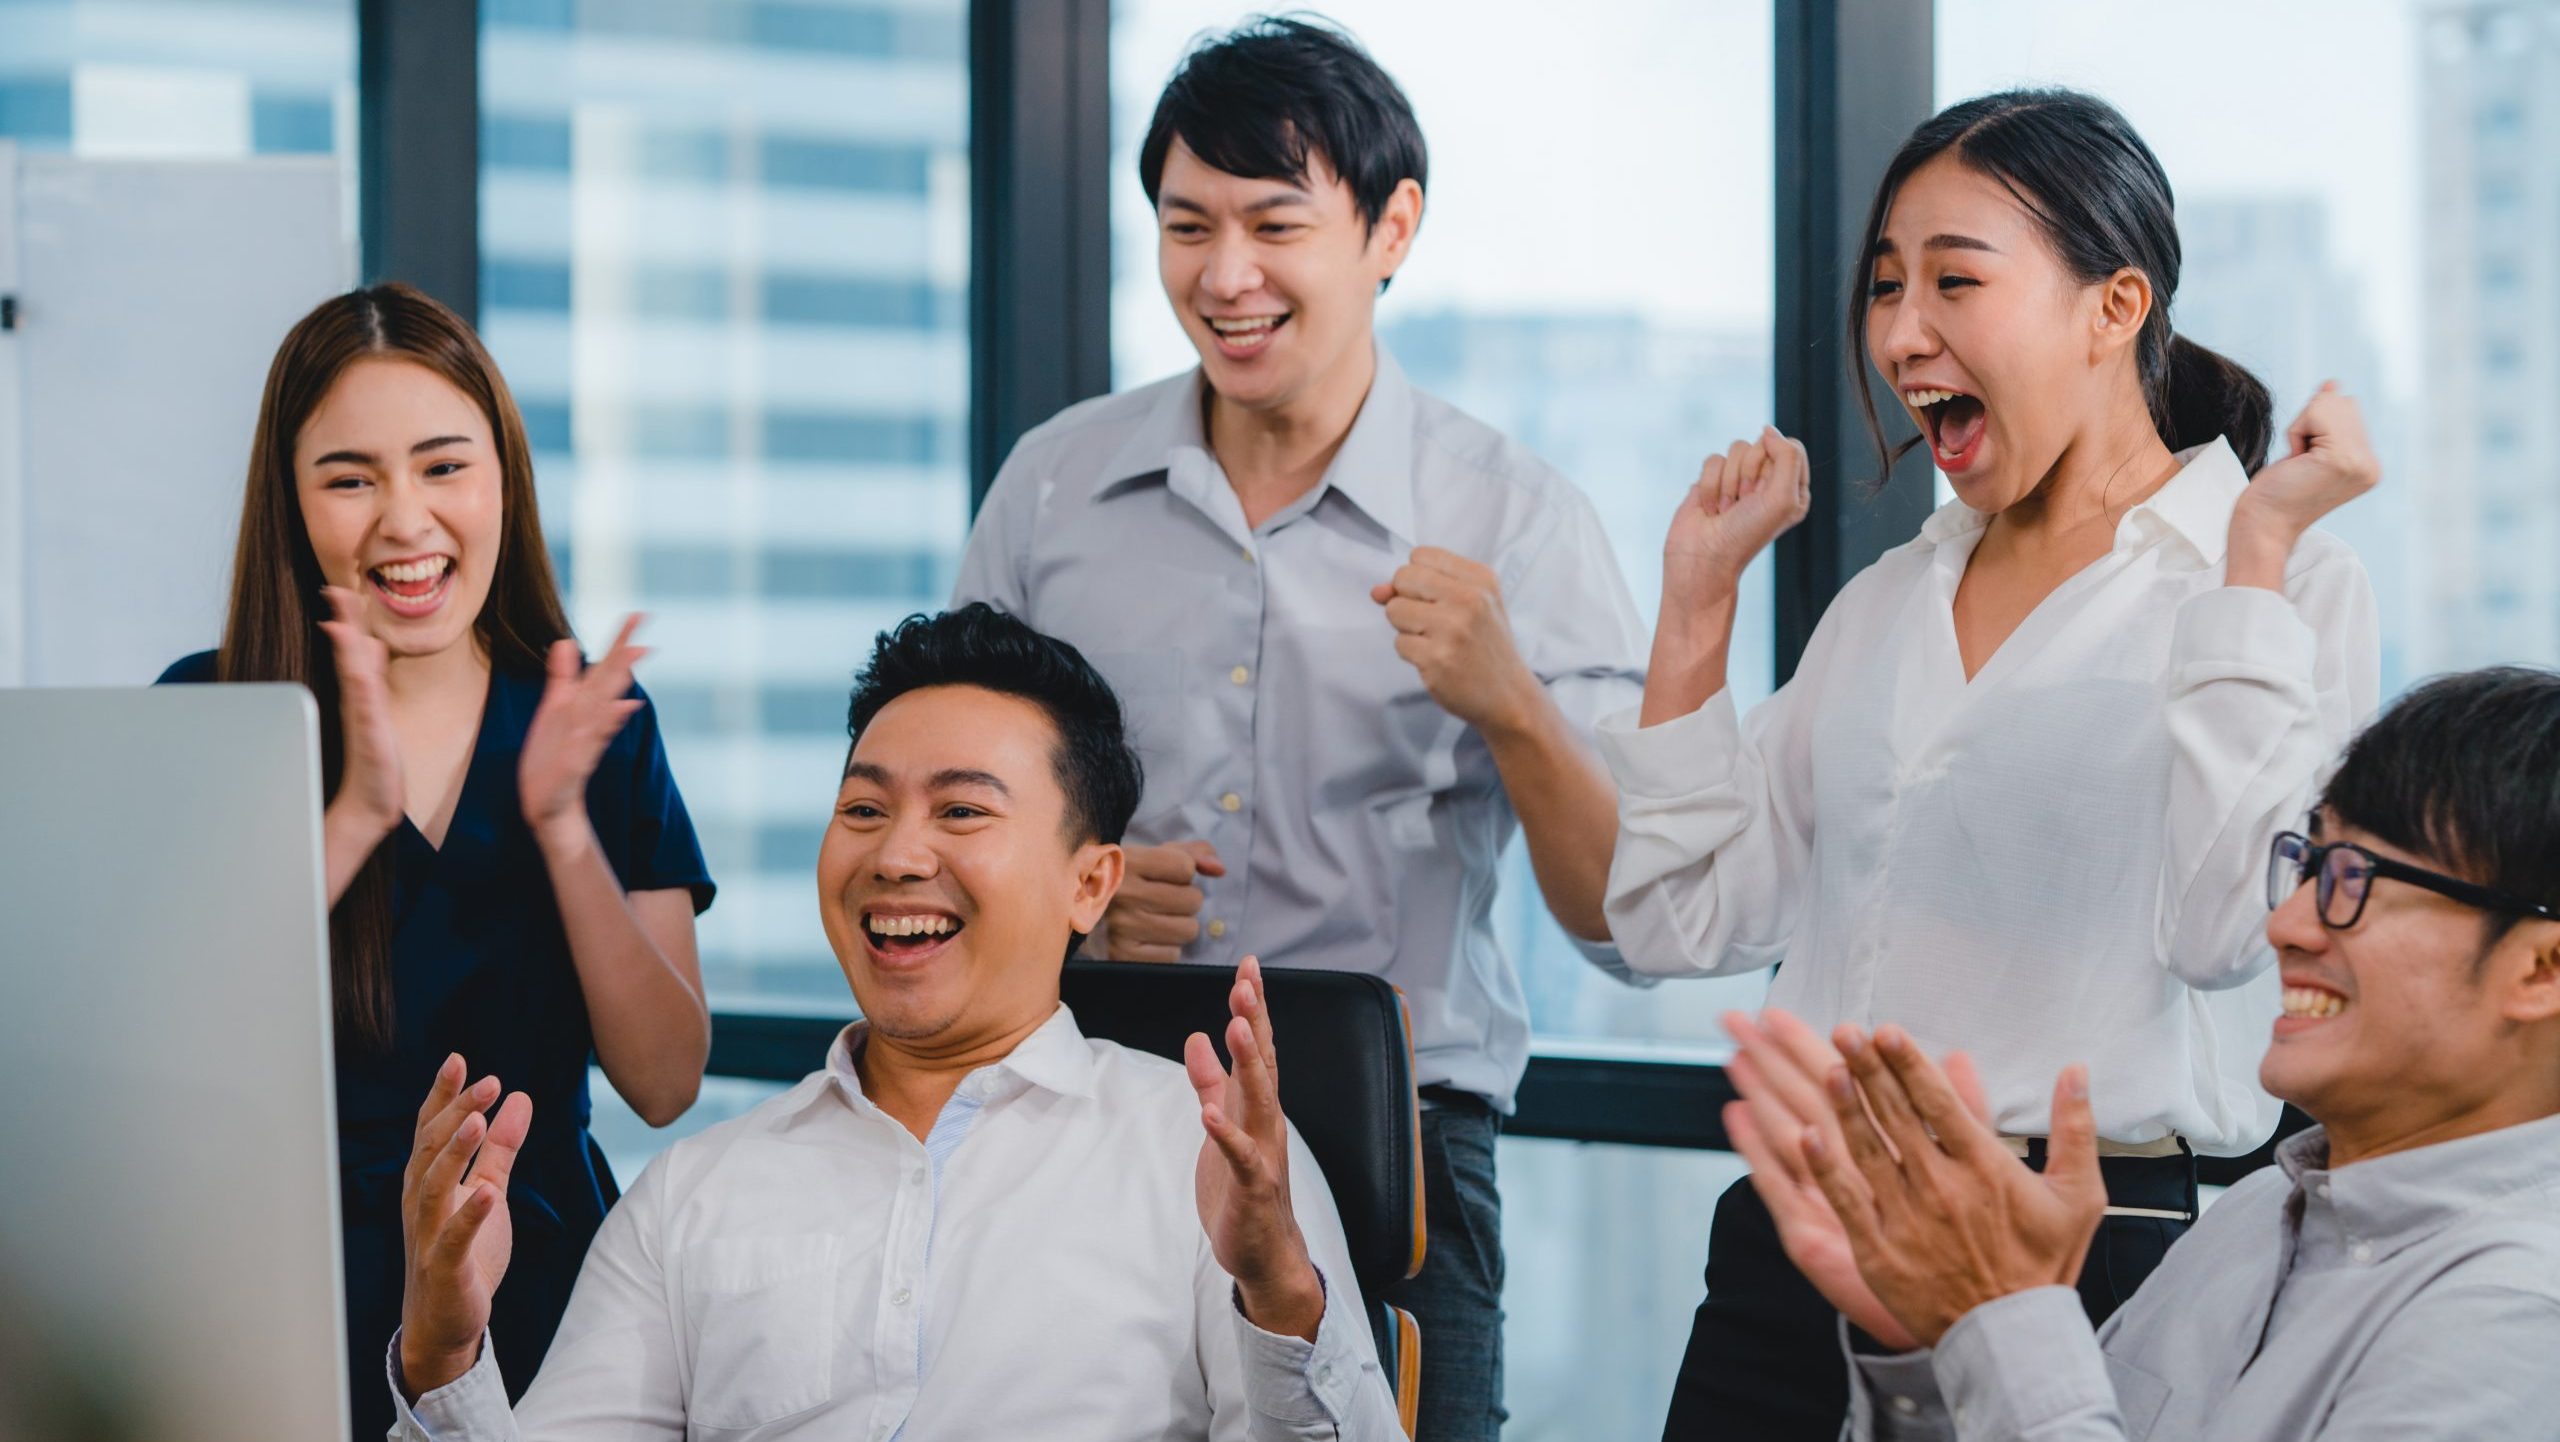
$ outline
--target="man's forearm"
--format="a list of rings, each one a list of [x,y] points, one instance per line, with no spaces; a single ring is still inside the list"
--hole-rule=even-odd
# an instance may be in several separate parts
[[[1483,731],[1526,841],[1534,873],[1551,912],[1567,932],[1584,941],[1606,942],[1610,935],[1603,907],[1618,824],[1616,791],[1597,757],[1541,686],[1526,694],[1511,720]]]

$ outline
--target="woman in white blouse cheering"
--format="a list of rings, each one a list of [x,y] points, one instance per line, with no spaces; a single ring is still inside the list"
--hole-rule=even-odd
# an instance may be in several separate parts
[[[1750,559],[1806,513],[1804,451],[1772,430],[1709,461],[1665,542],[1663,602],[1641,714],[1602,725],[1600,743],[1623,794],[1607,917],[1630,965],[1661,976],[1724,975],[1783,962],[1769,1000],[1814,1024],[1900,1022],[1933,1053],[1963,1047],[1977,1062],[1997,1126],[2032,1156],[2047,1127],[2052,1077],[2071,1061],[2088,1063],[2113,1204],[2080,1288],[2094,1318],[2127,1296],[2194,1214],[2193,1152],[2244,1153],[2268,1137],[2279,1114],[2254,1074],[2280,996],[2260,928],[2267,838],[2303,813],[2318,772],[2377,703],[2378,647],[2373,593],[2354,553],[2311,524],[2379,479],[2354,403],[2325,386],[2288,430],[2286,458],[2264,465],[2272,425],[2266,388],[2234,364],[2172,333],[2168,311],[2181,266],[2170,187],[2155,158],[2116,110],[2085,94],[2041,90],[1993,95],[1952,107],[1914,132],[1880,184],[1852,305],[1851,334],[1917,421],[1958,498],[1847,585],[1822,618],[1791,681],[1746,720],[1736,716],[1725,674],[1738,580]],[[1707,1279],[1665,1437],[1832,1438],[1847,1404],[1836,1317],[1787,1262],[1747,1182],[1718,1202]]]

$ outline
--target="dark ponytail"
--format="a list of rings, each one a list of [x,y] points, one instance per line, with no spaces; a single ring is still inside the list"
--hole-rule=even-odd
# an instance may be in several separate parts
[[[2183,336],[2172,334],[2169,339],[2165,384],[2152,389],[2150,400],[2154,423],[2173,452],[2223,436],[2251,476],[2265,464],[2272,436],[2272,400],[2266,384],[2240,364]]]
[[[2240,365],[2171,331],[2170,312],[2182,261],[2171,187],[2154,154],[2117,110],[2094,96],[2067,89],[2021,89],[1981,96],[1950,107],[1918,127],[1891,161],[1871,205],[1862,253],[1853,274],[1848,326],[1852,369],[1862,364],[1869,293],[1883,222],[1903,181],[1926,162],[1950,150],[1970,169],[1999,181],[2035,219],[2067,271],[2091,285],[2129,267],[2145,274],[2155,298],[2137,342],[2137,366],[2153,422],[2166,446],[2176,452],[2223,436],[2252,476],[2264,464],[2272,431],[2272,402],[2266,386]],[[1889,446],[1861,371],[1853,383],[1886,472],[1915,441]]]

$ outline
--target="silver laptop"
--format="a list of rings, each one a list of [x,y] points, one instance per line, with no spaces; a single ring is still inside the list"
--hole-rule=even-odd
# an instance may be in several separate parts
[[[334,1442],[347,1436],[317,718],[301,687],[243,685],[111,690],[0,690],[0,1205],[0,1438],[49,1417],[76,1423],[82,1436],[203,1442]]]

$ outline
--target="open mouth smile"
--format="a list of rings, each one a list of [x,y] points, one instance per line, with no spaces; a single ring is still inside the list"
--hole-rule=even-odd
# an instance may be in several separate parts
[[[1904,390],[1903,398],[1919,418],[1930,439],[1933,459],[1941,470],[1953,476],[1971,467],[1977,459],[1987,431],[1987,410],[1979,398],[1963,392],[1942,388],[1919,387]]]
[[[956,915],[941,910],[867,909],[861,918],[864,940],[876,959],[889,965],[912,964],[926,960],[945,948],[966,926]]]
[[[2301,981],[2286,981],[2282,993],[2282,1014],[2273,1025],[2276,1038],[2296,1036],[2319,1028],[2343,1014],[2352,1004],[2346,996],[2328,987]]]
[[[1268,345],[1271,339],[1291,318],[1290,312],[1271,315],[1231,318],[1204,316],[1204,320],[1211,330],[1221,351],[1232,358],[1241,358],[1255,354]]]
[[[420,618],[434,613],[445,602],[458,569],[454,556],[437,554],[404,559],[373,566],[364,573],[368,583],[389,610],[404,618]]]

